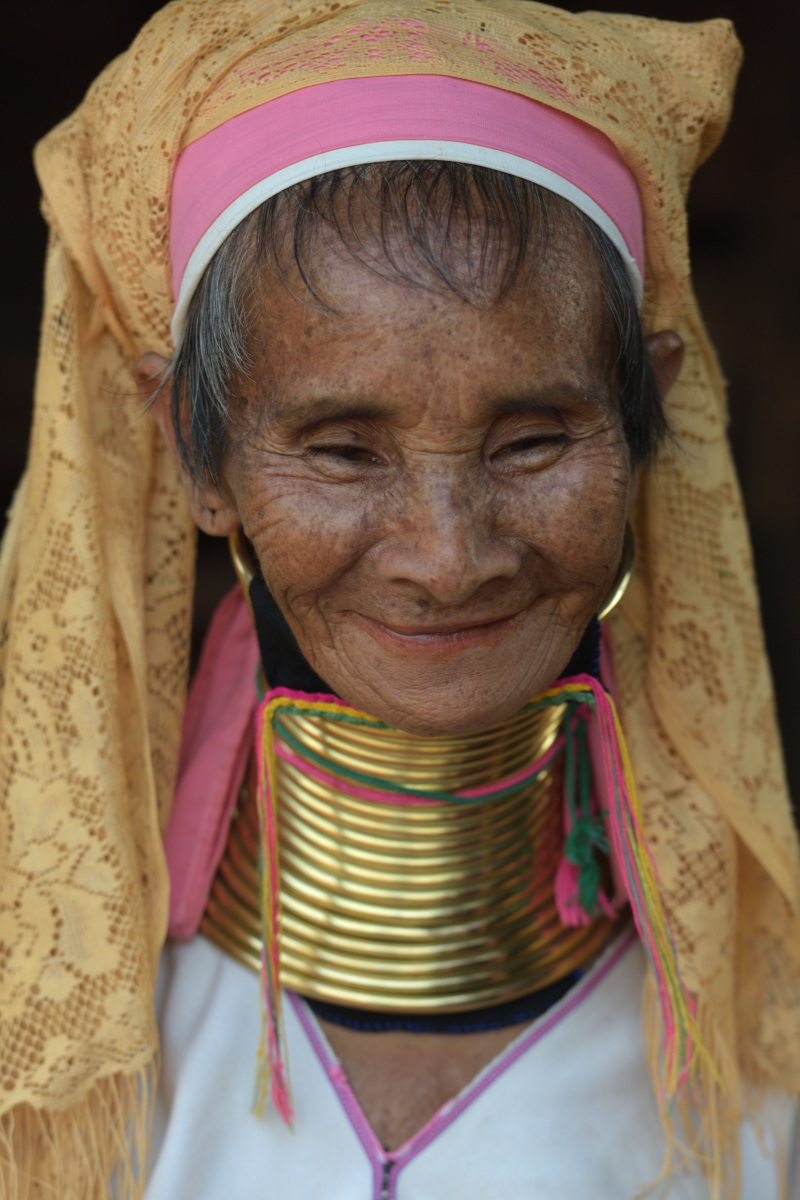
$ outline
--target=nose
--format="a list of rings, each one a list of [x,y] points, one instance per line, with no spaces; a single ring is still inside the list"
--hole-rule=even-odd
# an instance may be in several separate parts
[[[439,465],[414,472],[406,488],[396,516],[376,549],[374,563],[381,578],[389,582],[411,583],[435,603],[445,606],[461,606],[489,581],[515,577],[521,566],[521,554],[514,539],[499,536],[489,503],[479,481],[466,469],[455,464]]]

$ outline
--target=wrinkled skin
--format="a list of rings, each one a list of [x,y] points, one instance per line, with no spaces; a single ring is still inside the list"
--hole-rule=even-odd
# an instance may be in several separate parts
[[[252,372],[232,398],[229,446],[219,487],[198,487],[183,474],[195,521],[207,532],[225,535],[241,527],[252,542],[270,588],[316,671],[348,702],[406,730],[424,735],[481,730],[507,717],[559,676],[615,575],[636,483],[615,402],[611,364],[606,359],[597,271],[578,243],[553,239],[548,255],[498,302],[467,303],[451,292],[388,281],[356,263],[339,245],[315,248],[317,279],[334,307],[326,309],[305,298],[298,279],[274,286],[255,329]],[[520,1026],[465,1035],[355,1032],[325,1022],[325,1031],[377,1136],[387,1150],[402,1144],[523,1030]],[[663,395],[678,373],[683,350],[678,335],[664,331],[647,341]],[[136,366],[145,399],[163,359],[149,353]],[[153,406],[167,442],[179,462],[165,395]]]
[[[315,268],[330,309],[304,297],[299,279],[275,284],[256,322],[252,345],[253,368],[232,399],[228,447],[220,487],[197,488],[186,479],[196,521],[208,532],[224,534],[240,526],[255,547],[267,583],[313,667],[348,703],[419,735],[478,731],[509,717],[562,672],[615,576],[636,481],[622,430],[604,338],[598,274],[585,248],[563,235],[532,271],[522,271],[506,296],[470,303],[442,287],[422,287],[379,277],[334,243],[315,247]],[[680,348],[675,334],[650,339],[663,389],[669,384]],[[155,407],[167,440],[175,448],[165,400]],[[143,379],[158,363],[150,354],[139,363]]]

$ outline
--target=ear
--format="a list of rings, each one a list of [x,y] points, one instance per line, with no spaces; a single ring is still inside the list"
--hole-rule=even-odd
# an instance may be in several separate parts
[[[213,536],[226,536],[242,527],[238,511],[229,497],[225,496],[213,482],[199,483],[188,472],[181,458],[172,417],[170,387],[162,384],[169,361],[155,352],[147,352],[134,365],[133,374],[142,402],[151,412],[158,424],[165,442],[178,469],[189,502],[192,518],[202,531]],[[188,416],[185,405],[181,405],[181,429],[184,440],[188,441]]]
[[[674,330],[664,330],[648,336],[645,340],[645,348],[653,368],[660,396],[664,400],[678,378],[684,360],[685,348],[683,340]],[[630,514],[638,494],[643,472],[641,463],[634,468],[628,496],[628,513]]]
[[[685,346],[679,334],[671,330],[664,330],[648,336],[645,340],[646,350],[655,374],[661,399],[665,399],[678,377],[684,360]]]

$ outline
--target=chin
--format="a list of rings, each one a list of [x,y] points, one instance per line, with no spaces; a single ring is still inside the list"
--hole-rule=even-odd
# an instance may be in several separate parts
[[[370,689],[370,694],[356,701],[343,696],[353,706],[372,715],[407,734],[425,738],[448,736],[464,736],[483,732],[509,719],[538,692],[535,688],[520,686],[511,690],[506,682],[498,682],[495,688],[472,685],[468,691],[463,686],[425,689],[413,688],[404,696],[395,691],[390,697],[379,691]]]
[[[499,645],[458,647],[446,646],[441,654],[424,647],[419,654],[415,647],[377,646],[375,638],[361,639],[315,663],[315,667],[342,699],[352,706],[408,734],[421,737],[462,736],[483,732],[513,717],[525,704],[552,684],[574,649],[566,639],[544,636],[538,628],[533,638],[519,627]]]

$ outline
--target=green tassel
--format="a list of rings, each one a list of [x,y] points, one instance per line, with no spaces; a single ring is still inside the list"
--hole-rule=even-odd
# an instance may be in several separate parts
[[[571,828],[565,840],[564,857],[578,869],[578,896],[580,907],[591,917],[596,914],[601,880],[601,868],[597,853],[608,854],[609,848],[601,814],[591,815],[591,767],[586,739],[585,722],[579,717],[575,718],[568,712],[564,724],[565,750],[565,790]]]

